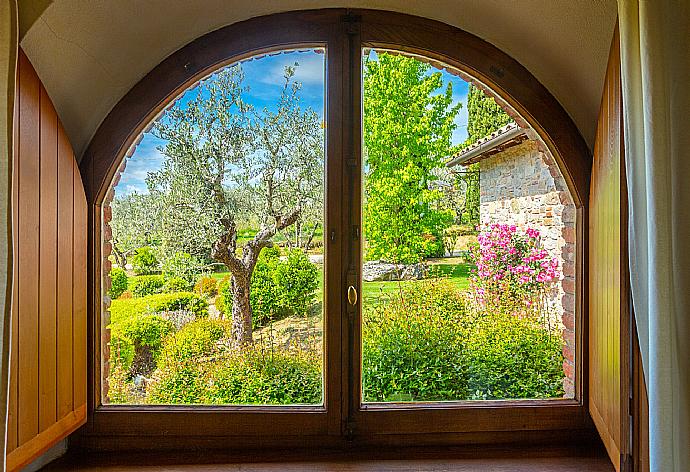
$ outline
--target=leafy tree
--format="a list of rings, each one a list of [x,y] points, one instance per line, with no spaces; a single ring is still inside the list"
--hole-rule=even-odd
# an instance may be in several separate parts
[[[231,273],[232,305],[232,340],[237,345],[252,343],[252,314],[250,302],[251,277],[261,249],[270,246],[274,237],[299,221],[305,208],[315,204],[322,193],[323,137],[320,118],[313,110],[301,108],[299,93],[302,86],[293,80],[296,65],[285,69],[283,88],[274,108],[256,109],[245,102],[243,96],[247,91],[241,66],[237,65],[223,69],[193,92],[186,104],[171,108],[154,127],[154,134],[167,142],[160,150],[165,157],[161,170],[149,174],[147,181],[150,192],[165,202],[162,212],[163,247],[168,251],[179,248],[193,256],[198,256],[186,248],[211,247],[210,256],[226,266]],[[238,248],[238,223],[256,221],[260,227],[253,237]]]
[[[512,121],[509,115],[497,104],[493,98],[488,96],[481,90],[473,85],[469,84],[467,104],[468,110],[468,137],[463,146],[467,147]],[[479,215],[480,195],[479,180],[477,174],[479,170],[479,164],[469,165],[468,172],[459,175],[464,182],[466,190],[466,210],[468,221],[473,224],[479,224]]]
[[[436,178],[433,173],[452,152],[451,135],[456,126],[454,121],[461,105],[452,105],[452,83],[443,88],[441,72],[429,73],[430,66],[413,58],[382,53],[377,60],[368,60],[365,65],[364,92],[364,142],[366,149],[365,185],[366,197],[364,227],[367,237],[368,257],[386,259],[392,262],[407,263],[416,262],[426,256],[443,253],[442,232],[452,221],[452,212],[437,205],[441,195],[440,190],[432,185]]]
[[[157,243],[160,238],[160,203],[154,195],[146,194],[134,193],[114,199],[111,204],[112,212],[112,220],[110,224],[112,231],[112,238],[111,242],[114,255],[119,266],[123,268],[127,265],[129,256],[134,253],[137,249]]]
[[[135,254],[132,258],[132,264],[135,274],[140,275],[148,275],[153,274],[159,270],[159,262],[153,249],[147,246],[137,249]]]

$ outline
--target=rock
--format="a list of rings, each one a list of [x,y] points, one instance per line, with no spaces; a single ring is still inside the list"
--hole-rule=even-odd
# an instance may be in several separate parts
[[[422,279],[426,276],[428,269],[426,265],[422,263],[406,265],[404,264],[394,264],[382,261],[368,261],[363,264],[362,279],[367,282],[380,281],[411,280],[418,279]]]

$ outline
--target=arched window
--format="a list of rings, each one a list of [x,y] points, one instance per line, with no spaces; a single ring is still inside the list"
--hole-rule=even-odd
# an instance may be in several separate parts
[[[98,130],[84,158],[91,211],[93,271],[92,434],[121,435],[134,428],[151,437],[186,435],[184,422],[200,425],[194,436],[320,441],[435,433],[442,441],[481,438],[484,432],[503,431],[565,436],[587,428],[582,397],[582,223],[587,183],[587,149],[566,113],[529,72],[488,44],[455,28],[407,16],[380,12],[331,10],[277,15],[229,26],[192,42],[158,66],[124,97]]]

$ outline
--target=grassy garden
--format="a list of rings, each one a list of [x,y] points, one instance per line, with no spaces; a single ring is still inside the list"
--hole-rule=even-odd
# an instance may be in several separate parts
[[[317,404],[321,402],[323,356],[322,268],[297,250],[284,257],[278,248],[263,251],[254,273],[253,296],[255,341],[251,347],[237,350],[232,344],[228,284],[230,274],[221,272],[200,276],[193,286],[176,286],[162,275],[129,275],[117,267],[112,273],[111,323],[109,397],[112,403],[177,404]],[[471,297],[475,266],[452,257],[429,261],[429,277],[423,280],[363,282],[362,368],[363,400],[377,402],[560,397],[562,393],[561,342],[560,335],[545,328],[535,316],[519,316],[501,309],[488,310],[479,308]],[[280,283],[289,277],[290,284]]]
[[[118,404],[240,404],[282,405],[322,403],[324,388],[323,290],[324,118],[302,102],[302,84],[294,81],[298,63],[286,67],[272,106],[254,107],[241,65],[228,66],[189,92],[152,125],[150,134],[158,140],[162,163],[146,172],[146,192],[123,195],[112,200],[111,270],[106,281],[110,315],[107,401]],[[362,397],[365,402],[441,401],[562,397],[563,393],[562,342],[560,332],[549,323],[543,298],[560,276],[557,262],[541,247],[538,230],[519,231],[513,226],[493,225],[478,232],[479,189],[476,171],[454,176],[443,161],[463,146],[451,142],[461,104],[454,102],[452,87],[427,65],[406,56],[381,54],[365,64],[363,137],[366,149],[362,229],[367,263],[394,266],[394,274],[361,283]],[[490,99],[472,92],[468,140],[482,136],[511,119]]]

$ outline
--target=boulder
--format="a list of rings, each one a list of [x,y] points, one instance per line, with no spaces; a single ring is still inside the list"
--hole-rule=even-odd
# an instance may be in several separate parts
[[[368,282],[379,281],[414,280],[422,279],[426,276],[428,268],[424,263],[411,264],[394,264],[383,261],[366,261],[363,266],[362,276],[363,280]]]

